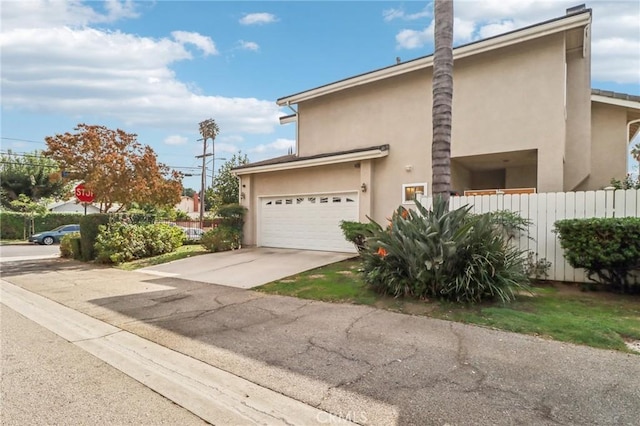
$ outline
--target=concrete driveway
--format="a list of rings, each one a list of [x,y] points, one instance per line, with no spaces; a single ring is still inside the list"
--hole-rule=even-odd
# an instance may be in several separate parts
[[[197,256],[147,268],[139,269],[138,272],[165,277],[173,277],[239,288],[249,289],[329,264],[352,258],[356,254],[290,249],[279,249],[259,247]]]

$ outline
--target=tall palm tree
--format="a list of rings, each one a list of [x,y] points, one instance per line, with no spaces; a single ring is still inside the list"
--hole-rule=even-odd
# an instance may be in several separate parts
[[[453,0],[434,0],[434,18],[435,22],[434,41],[435,46],[433,64],[433,80],[432,84],[433,96],[432,119],[433,128],[432,139],[432,191],[434,197],[440,196],[448,202],[451,188],[451,135],[453,84]]]

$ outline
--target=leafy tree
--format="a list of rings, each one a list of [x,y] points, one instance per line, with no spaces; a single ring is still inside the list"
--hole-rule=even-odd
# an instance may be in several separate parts
[[[58,164],[38,151],[26,154],[19,154],[9,151],[5,154],[0,155],[0,185],[2,192],[2,205],[14,211],[17,204],[10,204],[15,201],[25,203],[25,198],[35,203],[44,198],[63,198],[69,194],[70,188],[68,184],[61,179]]]
[[[59,134],[45,138],[48,148],[44,153],[57,161],[63,169],[69,173],[69,178],[84,181],[85,187],[96,194],[96,202],[100,203],[101,212],[108,211],[115,203],[121,203],[120,209],[127,208],[133,203],[150,204],[161,207],[177,205],[182,190],[181,175],[177,172],[169,169],[166,165],[157,162],[157,156],[151,147],[138,143],[136,134],[131,134],[119,129],[113,131],[103,126],[80,124],[75,128],[76,133]]]
[[[196,191],[192,188],[183,188],[182,193],[183,196],[193,197],[195,195]]]
[[[239,187],[238,178],[232,174],[232,169],[239,166],[249,163],[247,155],[240,152],[236,153],[220,167],[217,174],[214,179],[213,191],[209,192],[213,210],[216,211],[224,205],[238,203],[239,197]]]
[[[434,40],[435,47],[433,59],[433,98],[432,121],[433,128],[432,147],[432,189],[433,195],[442,197],[445,201],[449,200],[451,185],[451,136],[452,114],[453,80],[453,0],[434,0],[434,19],[435,23]]]

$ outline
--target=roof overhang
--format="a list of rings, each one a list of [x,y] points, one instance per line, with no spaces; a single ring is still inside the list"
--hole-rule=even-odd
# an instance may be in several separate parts
[[[602,95],[592,94],[590,99],[594,102],[598,102],[622,107],[629,108],[637,110],[640,110],[640,102],[628,99],[621,99]]]
[[[546,22],[455,48],[453,52],[454,60],[498,49],[556,33],[588,25],[591,21],[590,9],[586,11]],[[276,104],[283,106],[294,104],[339,91],[373,82],[433,66],[433,55],[402,63],[342,80],[313,89],[278,99]]]
[[[297,114],[289,114],[291,115],[287,115],[279,117],[279,121],[281,125],[286,124],[293,123],[297,122]]]
[[[304,168],[329,165],[373,159],[385,157],[389,154],[389,145],[384,145],[369,149],[308,157],[304,157],[286,162],[271,164],[267,164],[252,166],[248,166],[232,170],[232,173],[239,176],[250,174],[291,170]]]

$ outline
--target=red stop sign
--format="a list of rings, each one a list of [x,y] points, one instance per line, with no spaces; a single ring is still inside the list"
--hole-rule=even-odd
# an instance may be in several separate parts
[[[95,197],[94,193],[92,191],[85,189],[84,184],[80,184],[75,187],[75,194],[77,199],[81,202],[86,203],[90,203],[94,201]]]

